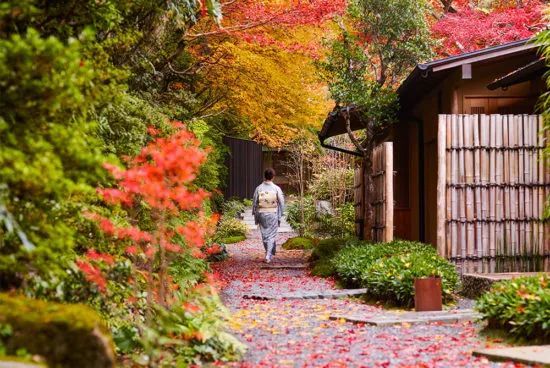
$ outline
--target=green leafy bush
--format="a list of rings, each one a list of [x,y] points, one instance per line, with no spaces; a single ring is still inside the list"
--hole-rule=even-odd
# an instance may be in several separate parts
[[[299,200],[289,201],[286,206],[287,220],[290,226],[302,236],[311,237],[315,236],[315,228],[316,216],[315,203],[313,197],[307,195],[303,200],[301,205]],[[302,217],[302,210],[301,206],[303,206],[303,220]]]
[[[309,193],[318,200],[338,200],[338,203],[342,203],[353,200],[354,172],[354,168],[330,168],[317,175],[314,175],[313,179],[309,186]]]
[[[290,238],[282,244],[282,248],[288,250],[304,250],[313,249],[315,245],[318,241],[314,239],[305,237],[293,237],[295,238]]]
[[[233,199],[231,200],[225,201],[222,206],[222,212],[224,216],[231,218],[237,218],[239,214],[243,212],[246,209],[245,204],[241,201],[237,199]]]
[[[59,304],[30,299],[25,297],[5,294],[0,294],[0,325],[5,327],[0,335],[0,343],[5,349],[7,354],[15,354],[19,349],[24,349],[30,353],[43,356],[50,366],[94,368],[113,367],[115,363],[114,346],[109,331],[97,313],[87,306],[74,304]]]
[[[237,236],[246,238],[246,236],[248,229],[244,223],[237,219],[232,217],[228,217],[224,215],[221,219],[218,225],[215,237],[216,241],[220,241],[220,239],[226,239],[230,237],[235,237]]]
[[[503,329],[515,336],[530,339],[541,339],[545,341],[550,341],[550,276],[543,274],[537,276],[520,278],[495,283],[489,292],[480,297],[476,304],[476,308],[488,323],[488,327]]]
[[[332,261],[335,255],[344,247],[346,240],[342,239],[331,238],[321,240],[313,249],[312,254],[310,259],[313,267],[311,273],[316,276],[327,277],[335,275],[336,270]]]
[[[459,278],[454,265],[437,255],[433,247],[421,243],[404,241],[395,241],[390,243],[374,244],[358,244],[347,247],[340,251],[333,260],[337,276],[345,283],[349,285],[367,288],[370,296],[379,299],[395,303],[404,306],[411,306],[414,301],[414,279],[421,277],[438,276],[442,278],[442,286],[443,298],[445,302],[451,301],[459,286]]]
[[[354,235],[355,229],[355,212],[353,203],[345,203],[335,209],[333,214],[320,214],[316,213],[315,200],[312,196],[306,196],[303,201],[303,222],[302,219],[302,212],[300,208],[300,203],[298,200],[290,202],[287,206],[287,220],[290,226],[298,232],[302,236],[315,238],[318,237],[329,237],[346,238]]]

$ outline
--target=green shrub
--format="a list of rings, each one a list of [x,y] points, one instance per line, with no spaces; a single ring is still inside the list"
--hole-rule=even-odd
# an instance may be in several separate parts
[[[306,250],[313,249],[317,241],[314,239],[306,237],[293,237],[295,238],[290,238],[282,244],[282,248],[288,250]]]
[[[331,238],[322,240],[313,248],[312,254],[310,259],[312,262],[312,268],[311,273],[316,276],[327,277],[335,275],[336,271],[332,259],[344,246],[347,241],[343,239]]]
[[[246,236],[242,235],[237,235],[235,236],[231,236],[224,238],[219,239],[219,243],[224,244],[232,244],[240,242],[246,240]]]
[[[437,255],[433,247],[421,243],[404,241],[395,241],[390,243],[374,244],[362,243],[346,247],[335,256],[332,262],[335,266],[336,274],[345,284],[355,286],[367,288],[369,296],[404,306],[411,306],[414,301],[414,279],[420,277],[438,276],[442,278],[442,286],[443,298],[445,302],[452,301],[459,285],[459,278],[454,265]]]
[[[480,297],[476,304],[476,308],[487,322],[490,328],[499,328],[508,331],[515,336],[530,339],[538,338],[546,341],[550,341],[550,276],[542,274],[540,276],[526,277],[495,283],[489,292]]]
[[[232,200],[225,201],[222,206],[222,212],[225,217],[232,218],[237,218],[240,213],[242,213],[245,209],[245,204],[241,201],[237,199],[230,199]]]
[[[219,241],[219,239],[224,239],[235,236],[246,237],[248,229],[244,223],[237,219],[232,217],[228,217],[224,215],[219,222],[215,237],[216,240]]]
[[[30,353],[43,356],[51,367],[73,367],[94,368],[113,367],[115,363],[114,346],[107,328],[96,312],[84,305],[72,304],[57,304],[6,294],[0,294],[0,326],[8,326],[0,336],[0,344],[5,347],[6,353],[13,354],[22,348]]]
[[[303,210],[303,222],[302,219],[302,213],[300,201],[296,200],[288,203],[286,207],[287,217],[287,221],[292,228],[302,236],[309,237],[315,237],[315,232],[316,216],[315,203],[313,197],[307,196],[302,200]]]

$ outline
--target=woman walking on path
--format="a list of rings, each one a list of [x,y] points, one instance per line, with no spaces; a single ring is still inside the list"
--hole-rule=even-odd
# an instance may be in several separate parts
[[[275,174],[274,169],[269,168],[264,171],[264,182],[256,188],[253,199],[253,207],[252,211],[255,218],[255,222],[260,228],[263,243],[266,254],[265,257],[265,262],[270,263],[272,258],[276,252],[276,237],[278,229],[284,209],[284,196],[282,190],[272,181]]]

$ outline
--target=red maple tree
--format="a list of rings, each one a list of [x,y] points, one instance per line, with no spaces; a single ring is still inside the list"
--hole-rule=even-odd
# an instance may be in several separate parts
[[[496,3],[496,7],[490,10],[481,9],[459,2],[452,4],[454,11],[445,13],[442,18],[433,24],[432,31],[434,37],[441,40],[441,44],[437,50],[438,55],[445,56],[472,51],[530,37],[539,30],[544,27],[543,16],[544,2],[539,0],[529,0],[522,2],[520,7],[516,2],[509,2],[503,1]]]
[[[97,189],[106,203],[123,206],[131,211],[144,206],[150,209],[153,223],[152,230],[145,230],[135,226],[119,226],[107,218],[94,213],[85,214],[88,218],[94,220],[106,235],[118,241],[124,241],[126,256],[137,258],[144,256],[148,261],[144,267],[150,271],[148,283],[152,295],[156,295],[160,304],[166,304],[170,279],[167,275],[168,254],[189,251],[193,256],[201,258],[206,256],[202,249],[205,243],[205,237],[216,221],[216,217],[206,217],[202,211],[204,201],[210,194],[200,188],[195,188],[193,183],[207,157],[208,152],[200,148],[200,143],[192,133],[188,131],[182,123],[174,122],[176,133],[167,137],[155,137],[159,133],[151,128],[149,132],[155,139],[142,150],[139,155],[128,160],[126,169],[105,163],[105,167],[117,181],[117,187]],[[110,265],[114,260],[111,255],[90,250],[77,264],[88,280],[97,285],[100,291],[105,291],[107,282],[99,267],[103,263]],[[194,219],[178,225],[173,225],[180,216],[180,212],[192,213]],[[157,270],[154,277],[153,269]]]

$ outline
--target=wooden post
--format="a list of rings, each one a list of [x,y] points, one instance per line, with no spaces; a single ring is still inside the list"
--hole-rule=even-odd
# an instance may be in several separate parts
[[[393,240],[394,226],[394,207],[393,192],[394,194],[393,185],[394,170],[393,165],[393,142],[386,142],[384,145],[385,173],[384,177],[385,181],[385,241],[389,242]]]
[[[446,238],[445,239],[446,207],[445,201],[446,195],[446,123],[447,115],[439,115],[438,134],[438,153],[437,157],[438,163],[437,199],[437,250],[439,255],[445,256],[446,252],[445,248]]]

